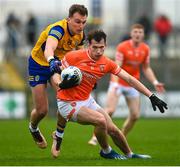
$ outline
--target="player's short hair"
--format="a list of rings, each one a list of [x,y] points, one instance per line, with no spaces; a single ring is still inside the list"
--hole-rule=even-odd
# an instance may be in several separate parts
[[[104,30],[93,30],[89,32],[88,35],[87,39],[90,44],[92,40],[93,39],[98,42],[100,42],[103,38],[106,44],[106,34],[102,31]]]
[[[138,24],[134,24],[131,26],[131,30],[136,29],[143,29],[144,31],[144,26],[142,24],[136,23]]]
[[[88,12],[87,8],[83,5],[77,4],[73,4],[69,9],[69,17],[71,17],[75,14],[74,13],[78,12],[80,15],[84,16],[88,16]]]

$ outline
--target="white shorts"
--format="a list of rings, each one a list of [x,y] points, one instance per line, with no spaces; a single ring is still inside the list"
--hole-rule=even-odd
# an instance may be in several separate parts
[[[140,95],[140,94],[135,88],[121,85],[114,82],[110,82],[108,90],[108,92],[113,90],[114,88],[116,92],[116,93],[118,96],[122,94],[126,97],[131,97],[129,98],[134,97],[139,97]]]
[[[89,108],[93,110],[97,110],[102,108],[96,103],[96,102],[92,96],[90,95],[88,99],[83,101],[63,101],[58,99],[57,102],[58,107],[58,111],[61,115],[62,117],[66,119],[66,121],[70,121],[69,120],[73,121],[77,121],[77,115],[81,107],[84,107],[82,106]]]

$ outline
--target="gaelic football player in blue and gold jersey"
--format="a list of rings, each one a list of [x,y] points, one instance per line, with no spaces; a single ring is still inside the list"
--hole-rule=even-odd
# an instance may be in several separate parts
[[[88,13],[88,9],[83,5],[75,4],[70,7],[69,11],[69,15],[67,19],[62,20],[50,25],[43,30],[37,42],[32,50],[31,55],[29,58],[28,71],[29,69],[29,83],[31,87],[34,104],[34,108],[31,113],[30,117],[30,121],[29,128],[32,135],[37,145],[41,148],[47,148],[47,143],[45,139],[40,131],[38,127],[39,122],[45,117],[48,111],[48,99],[46,91],[48,80],[56,91],[59,88],[54,84],[53,79],[53,74],[61,72],[60,66],[61,64],[60,60],[63,58],[66,53],[70,51],[79,49],[83,47],[83,42],[85,38],[83,30],[86,24]],[[62,137],[66,122],[65,121],[58,124],[57,132],[60,138]],[[66,81],[65,85],[61,85],[65,88],[72,87],[76,82],[76,78],[73,78],[67,81]]]

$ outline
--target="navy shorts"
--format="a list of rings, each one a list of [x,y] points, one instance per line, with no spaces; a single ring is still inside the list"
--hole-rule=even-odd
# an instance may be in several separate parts
[[[47,84],[47,83],[50,79],[50,77],[54,74],[50,72],[50,68],[47,66],[42,66],[38,64],[38,63],[34,61],[32,57],[30,55],[28,62],[28,71],[29,77],[28,76],[29,84],[32,87],[34,87],[39,84]]]

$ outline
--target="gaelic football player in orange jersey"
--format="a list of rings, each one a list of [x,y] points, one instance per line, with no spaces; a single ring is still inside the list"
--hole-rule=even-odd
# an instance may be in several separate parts
[[[115,58],[116,63],[123,69],[134,77],[139,80],[140,78],[140,68],[142,65],[142,70],[146,78],[154,85],[155,89],[159,92],[164,92],[164,84],[160,83],[155,76],[155,75],[152,69],[151,70],[149,59],[150,61],[150,51],[149,46],[145,43],[143,42],[144,36],[144,27],[140,24],[134,24],[131,29],[130,36],[131,34],[131,39],[123,42],[118,45],[117,48]],[[124,123],[122,127],[122,131],[125,136],[126,136],[131,129],[132,129],[140,114],[140,97],[139,92],[135,89],[128,83],[124,80],[113,75],[112,74],[111,78],[108,91],[106,106],[105,110],[109,113],[110,116],[115,112],[118,101],[120,96],[124,94],[129,110],[129,115]],[[96,145],[97,144],[97,140],[95,136],[94,135],[88,143],[92,145]]]
[[[95,129],[94,132],[101,147],[100,155],[104,158],[111,159],[141,158],[145,159],[151,156],[138,154],[133,153],[128,144],[126,139],[121,131],[117,127],[112,120],[106,111],[98,105],[91,95],[91,92],[97,80],[101,79],[102,77],[108,73],[111,73],[125,80],[132,86],[145,95],[149,98],[153,106],[153,109],[159,108],[160,112],[164,112],[165,107],[167,110],[167,104],[161,100],[157,97],[139,81],[130,75],[122,69],[113,61],[103,55],[106,45],[106,35],[103,31],[99,30],[95,30],[88,33],[88,40],[89,44],[87,50],[83,50],[73,51],[66,54],[62,61],[62,66],[65,68],[69,66],[74,66],[78,67],[81,71],[83,76],[80,84],[76,86],[66,89],[59,89],[57,93],[57,100],[59,115],[62,115],[57,119],[65,119],[67,122],[70,121],[78,122],[80,124],[85,125],[89,124],[94,126]],[[57,131],[53,133],[53,142],[51,152],[54,157],[58,157],[60,152],[59,141],[59,137]],[[107,141],[107,135],[110,135],[113,141],[117,146],[125,155],[121,155],[114,151],[110,146]],[[55,80],[57,85],[61,84],[60,77],[57,73]]]
[[[53,81],[53,74],[61,72],[60,66],[61,64],[60,60],[63,58],[66,53],[72,50],[77,50],[83,47],[83,43],[85,38],[83,30],[86,24],[88,14],[88,10],[84,5],[74,4],[69,9],[69,13],[68,18],[59,21],[55,23],[51,24],[44,29],[40,35],[38,40],[32,50],[31,55],[29,58],[28,70],[29,72],[29,84],[31,88],[34,104],[34,108],[31,113],[30,118],[29,129],[34,140],[38,147],[43,148],[47,148],[47,143],[45,139],[39,129],[38,126],[41,120],[47,115],[48,109],[48,98],[46,90],[48,81],[50,82],[52,87],[56,90],[58,90]],[[66,82],[61,84],[62,88],[66,87],[71,87],[76,82],[73,77],[72,79]],[[60,133],[62,138],[63,137],[65,125],[65,122],[58,122],[59,135]]]

